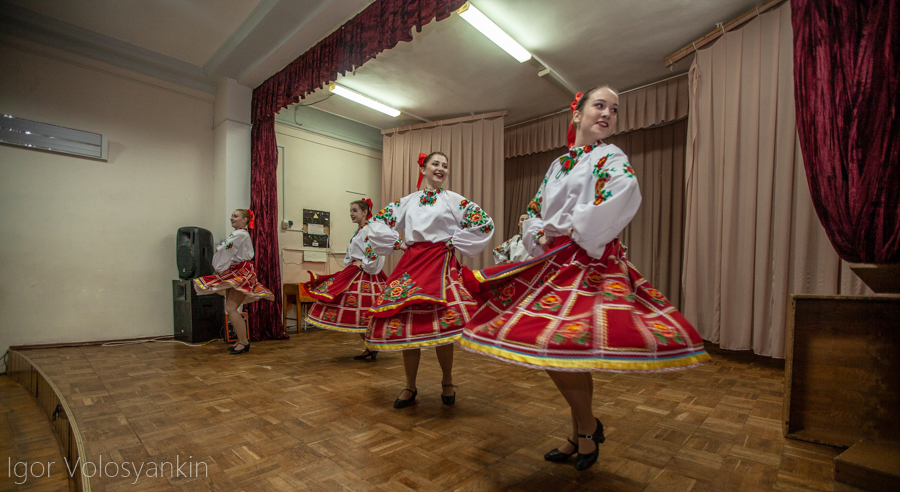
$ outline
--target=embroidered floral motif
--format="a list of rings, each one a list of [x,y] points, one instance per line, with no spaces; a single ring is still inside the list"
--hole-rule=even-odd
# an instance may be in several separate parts
[[[560,157],[559,160],[561,168],[554,177],[558,179],[562,176],[567,175],[578,162],[582,156],[590,153],[595,148],[602,143],[598,141],[596,143],[581,147],[577,147],[570,149],[568,153]]]
[[[510,282],[503,286],[499,293],[498,299],[501,305],[501,306],[505,307],[512,303],[515,292],[515,286],[513,282]]]
[[[435,190],[423,190],[423,194],[420,198],[419,203],[420,206],[427,206],[432,205],[437,201],[437,196],[443,191],[442,188],[439,188]]]
[[[535,284],[535,288],[542,286],[543,284],[552,280],[558,272],[558,268],[550,268],[544,272],[544,273]]]
[[[472,227],[479,227],[488,225],[491,220],[489,216],[480,209],[480,207],[475,206],[469,208],[465,213],[464,218],[460,225],[461,229],[468,229]],[[485,231],[482,229],[485,233],[490,231]]]
[[[375,254],[370,245],[367,242],[366,246],[366,250],[365,248],[364,254],[367,258],[373,261],[377,260],[377,254]]]
[[[534,303],[533,308],[536,311],[550,311],[554,312],[559,310],[561,307],[561,298],[553,293],[549,293],[544,295],[541,299]]]
[[[382,295],[379,304],[383,301],[394,302],[408,297],[412,294],[420,290],[411,279],[408,273],[404,273],[400,279],[396,279],[392,281],[387,290]]]
[[[485,333],[491,336],[495,335],[501,328],[505,325],[509,318],[508,314],[504,313],[499,317],[487,324],[483,325],[477,329],[477,332]]]
[[[459,205],[459,209],[462,210],[466,208],[469,204],[470,202],[466,199],[462,199]]]
[[[554,334],[553,338],[556,343],[564,343],[567,341],[573,341],[580,345],[588,345],[591,339],[591,334],[586,323],[582,321],[574,321],[566,325]]]
[[[592,173],[595,177],[599,177],[604,172],[602,168],[606,163],[609,157],[610,157],[614,154],[609,154],[599,159]]]
[[[319,292],[327,292],[329,288],[332,284],[334,282],[334,278],[332,277],[333,278],[328,278],[327,280],[315,287],[314,291],[315,290]]]
[[[326,321],[334,321],[337,316],[337,311],[334,309],[328,308],[325,312],[323,316]]]
[[[535,243],[539,243],[540,239],[540,238],[544,237],[545,233],[543,229],[540,230],[534,233],[534,239]]]
[[[371,314],[367,312],[362,314],[361,319],[361,324],[368,326],[371,319]]]
[[[396,220],[394,216],[394,206],[399,206],[399,201],[393,204],[388,206],[381,210],[375,215],[374,219],[384,223],[388,225],[392,228],[396,226]]]
[[[603,278],[601,274],[592,268],[584,275],[581,284],[583,288],[595,289],[599,287],[602,282]]]
[[[607,171],[603,171],[598,174],[597,180],[595,184],[595,200],[594,204],[597,205],[612,197],[612,193],[608,190],[604,189],[605,185],[609,180],[610,176]]]
[[[534,218],[541,213],[541,209],[542,197],[537,195],[529,204],[527,208],[527,212],[530,218]]]
[[[361,285],[361,292],[366,293],[372,292],[371,291],[371,284],[367,282],[363,282]]]
[[[645,288],[645,292],[652,298],[651,300],[661,306],[664,306],[666,302],[664,295],[659,291],[653,288]]]
[[[386,329],[388,333],[388,336],[402,336],[404,329],[404,323],[400,319],[396,318],[392,318],[386,325]]]
[[[346,305],[352,307],[356,307],[358,302],[357,298],[351,295],[346,298]]]
[[[451,326],[458,326],[463,323],[463,319],[459,312],[452,308],[447,310],[440,320],[440,323],[443,328],[448,328]]]
[[[483,226],[480,228],[481,232],[486,233],[484,234],[490,233],[493,229],[494,228],[493,225],[489,224],[484,226]]]
[[[464,301],[469,301],[469,302],[473,301],[473,300],[472,296],[468,293],[468,291],[461,289],[459,293],[460,298]]]
[[[630,301],[634,300],[634,296],[627,285],[620,281],[614,280],[607,280],[602,287],[602,294],[610,299],[614,300],[622,297]]]
[[[400,249],[400,245],[401,246],[403,241],[401,239],[397,239],[394,243],[393,247],[396,251],[396,249]]]
[[[684,340],[680,332],[673,327],[664,324],[659,322],[652,322],[647,324],[647,327],[661,345],[667,345],[673,342],[683,344]]]
[[[232,245],[234,244],[229,242],[229,243],[226,244],[225,249],[232,249],[234,245]]]
[[[630,163],[626,162],[624,165],[624,174],[630,178],[634,178],[635,177],[635,173],[633,168],[630,164]]]

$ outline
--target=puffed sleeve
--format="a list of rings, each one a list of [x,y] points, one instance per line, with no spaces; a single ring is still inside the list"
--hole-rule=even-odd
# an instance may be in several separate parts
[[[385,261],[384,257],[376,254],[372,246],[371,246],[369,234],[371,231],[370,224],[361,231],[361,234],[365,234],[363,242],[364,246],[364,254],[365,258],[362,261],[362,268],[364,272],[374,276],[381,271]]]
[[[385,256],[391,254],[400,241],[400,237],[396,229],[398,225],[402,226],[405,215],[405,207],[411,197],[408,196],[391,203],[377,213],[369,223],[368,243],[372,248],[375,254],[379,256]]]
[[[464,255],[472,258],[482,252],[491,240],[494,230],[494,224],[492,218],[475,203],[461,197],[458,208],[463,211],[459,229],[455,231],[451,239],[452,245]]]
[[[249,236],[241,234],[231,234],[230,236],[217,245],[217,250],[212,259],[212,264],[216,272],[221,273],[225,271],[230,267],[232,260],[245,240],[249,240]]]
[[[544,248],[538,244],[539,238],[543,236],[544,223],[541,215],[541,208],[543,197],[545,187],[552,169],[552,165],[541,184],[537,193],[528,206],[526,212],[529,218],[524,221],[522,227],[522,239],[523,245],[526,250],[531,256],[536,257],[544,253]]]
[[[636,214],[641,202],[641,193],[633,170],[624,153],[618,150],[603,157],[594,167],[592,183],[594,200],[588,203],[580,203],[575,206],[572,215],[572,239],[592,257],[600,259],[607,244],[618,236],[631,221]]]
[[[510,261],[510,255],[511,239],[506,241],[499,246],[493,249],[493,253],[495,264],[501,264],[506,263]]]

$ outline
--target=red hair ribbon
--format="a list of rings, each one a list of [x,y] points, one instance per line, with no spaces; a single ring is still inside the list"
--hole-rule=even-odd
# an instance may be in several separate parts
[[[427,158],[427,154],[421,153],[419,153],[419,156],[417,162],[419,167],[423,169],[425,164],[425,159]],[[417,184],[417,188],[418,190],[421,186],[422,179],[424,174],[420,172],[418,178]]]
[[[367,220],[371,219],[372,215],[373,202],[368,198],[364,198],[363,200],[368,206],[368,210],[366,220]]]
[[[576,134],[575,136],[575,131],[574,122],[570,121],[567,132],[567,145],[570,149],[574,145]],[[570,105],[571,113],[575,113],[577,105],[582,96],[582,92],[578,92],[575,96],[574,101]]]
[[[251,209],[247,209],[247,212],[249,216],[248,228],[252,230],[255,226],[255,215]]]

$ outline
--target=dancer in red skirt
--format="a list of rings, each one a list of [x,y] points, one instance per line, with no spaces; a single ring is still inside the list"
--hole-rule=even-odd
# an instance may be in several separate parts
[[[316,326],[327,329],[358,334],[365,342],[365,334],[370,316],[368,312],[378,297],[382,294],[386,278],[381,271],[384,263],[384,258],[375,254],[369,242],[369,220],[372,216],[371,212],[372,204],[371,199],[353,201],[350,206],[350,219],[359,226],[349,243],[344,260],[345,269],[335,275],[319,276],[310,272],[311,280],[305,284],[309,293],[316,301],[306,318],[308,322]],[[374,361],[378,352],[367,348],[353,359],[360,360],[370,357]]]
[[[216,293],[226,297],[225,308],[239,341],[228,350],[230,354],[234,355],[249,352],[250,344],[247,335],[246,323],[237,310],[241,305],[261,299],[274,300],[273,294],[258,282],[252,260],[254,256],[253,244],[247,229],[254,227],[254,217],[252,211],[243,209],[234,210],[230,220],[235,231],[218,245],[212,260],[213,268],[219,273],[194,279],[194,286],[198,296]]]
[[[372,309],[372,317],[366,337],[366,345],[372,350],[402,350],[407,385],[394,403],[394,408],[403,408],[414,403],[417,393],[416,378],[422,347],[435,346],[438,360],[442,370],[442,402],[450,406],[456,401],[452,378],[453,343],[460,337],[463,327],[477,308],[477,304],[462,283],[462,275],[467,269],[458,262],[454,254],[456,250],[469,257],[479,254],[488,244],[494,231],[493,221],[478,205],[455,193],[441,188],[450,171],[447,155],[434,151],[431,155],[420,154],[420,186],[424,180],[425,188],[390,204],[378,213],[370,224],[369,240],[376,254],[387,255],[397,248],[405,252],[389,278],[383,294]],[[405,241],[401,242],[397,230],[405,230]]]
[[[634,217],[642,200],[637,181],[626,155],[617,147],[600,141],[611,134],[617,119],[618,95],[606,86],[593,89],[573,105],[573,125],[569,152],[553,162],[534,200],[529,204],[529,218],[523,225],[525,246],[536,258],[473,272],[479,293],[486,301],[466,327],[460,343],[465,349],[519,365],[546,370],[572,409],[572,433],[568,442],[544,456],[546,460],[563,462],[577,452],[576,468],[583,471],[597,461],[600,443],[604,441],[602,424],[592,413],[593,380],[589,371],[647,372],[683,369],[710,361],[701,338],[689,322],[629,262],[617,236]]]

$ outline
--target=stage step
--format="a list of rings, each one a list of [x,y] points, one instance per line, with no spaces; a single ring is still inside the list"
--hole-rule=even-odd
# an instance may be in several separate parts
[[[900,443],[883,441],[867,441],[863,440],[854,445],[835,458],[835,469],[834,480],[854,486],[867,491],[895,491],[900,490]]]

